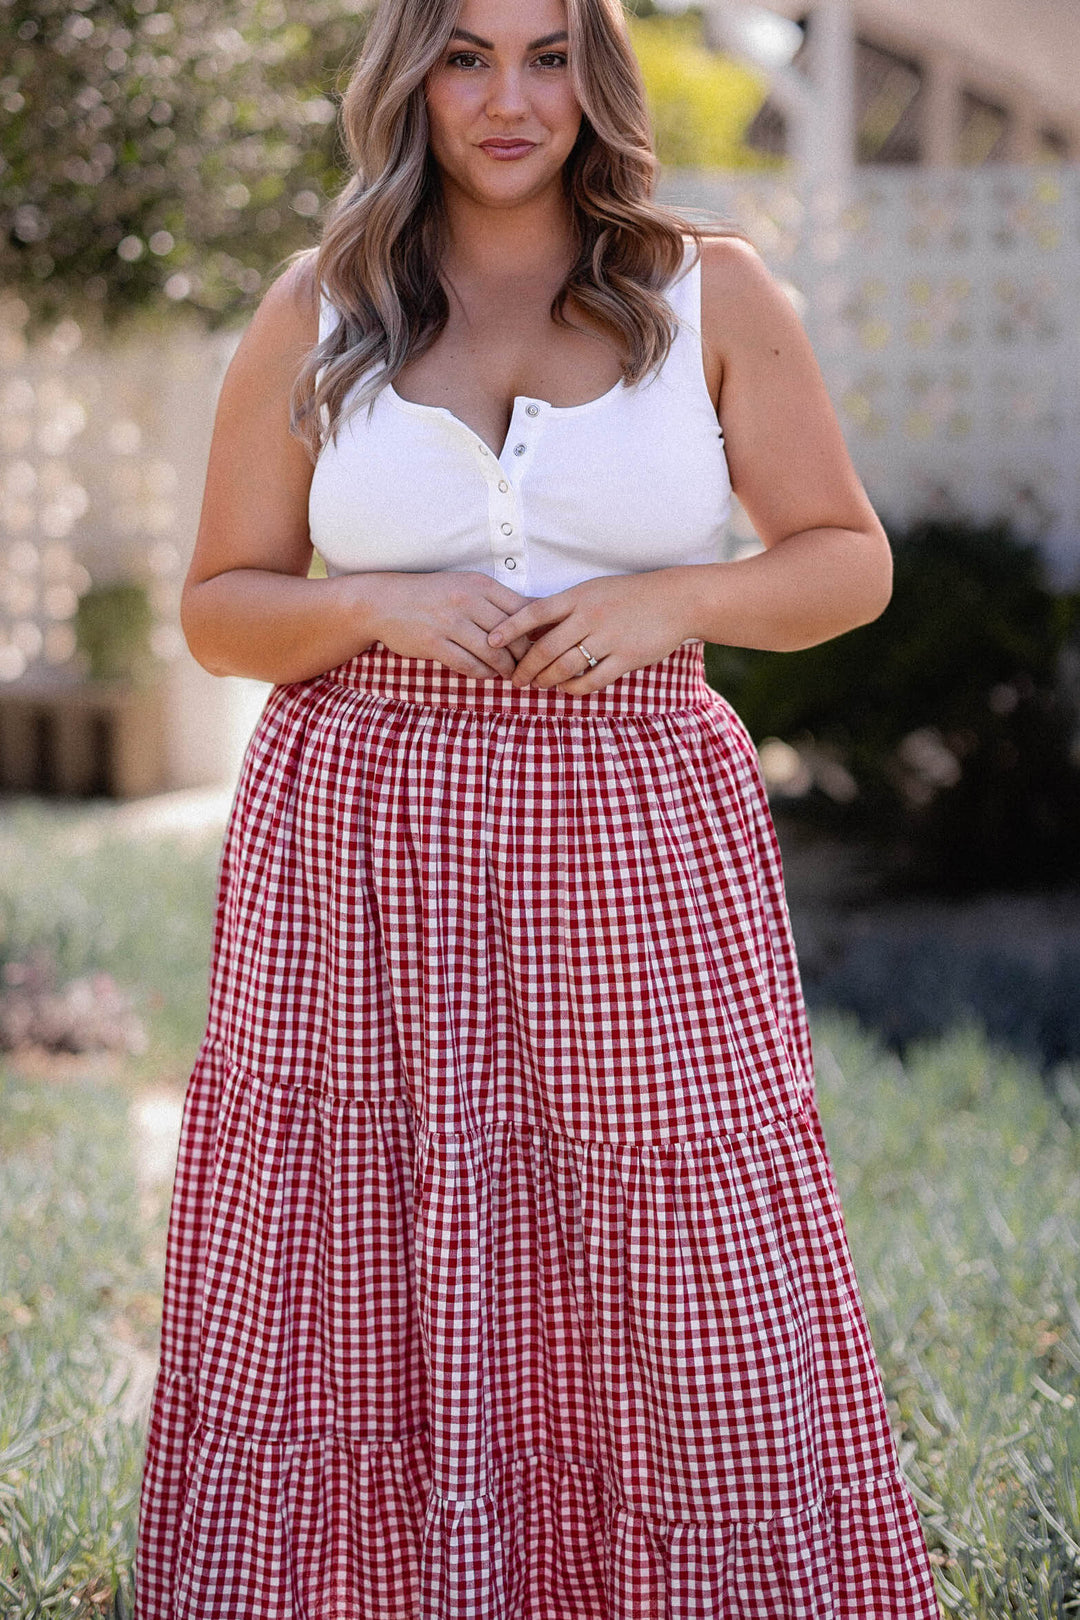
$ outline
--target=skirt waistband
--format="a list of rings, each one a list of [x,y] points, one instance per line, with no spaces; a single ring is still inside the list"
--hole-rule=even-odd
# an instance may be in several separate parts
[[[590,717],[599,714],[645,714],[697,707],[717,699],[705,677],[703,640],[695,639],[686,641],[657,663],[626,672],[595,692],[574,694],[553,688],[516,687],[507,679],[496,676],[486,679],[462,675],[437,661],[403,656],[376,642],[362,653],[316,678],[393,700],[429,705],[508,711],[529,715]]]

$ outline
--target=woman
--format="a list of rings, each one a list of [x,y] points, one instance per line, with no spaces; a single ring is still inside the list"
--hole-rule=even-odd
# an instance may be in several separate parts
[[[139,1620],[587,1620],[927,1619],[938,1614],[924,1540],[898,1464],[814,1099],[811,1058],[772,828],[748,735],[703,677],[702,641],[794,650],[874,619],[891,591],[888,542],[849,460],[808,342],[786,299],[744,238],[697,233],[649,201],[654,169],[639,79],[617,0],[382,0],[344,102],[355,169],[315,256],[301,256],[267,293],[223,384],[182,620],[193,654],[208,670],[274,682],[245,759],[221,860],[208,1026],[187,1094],[169,1234],[161,1354],[148,1439],[137,1566]],[[767,548],[738,563],[715,560],[732,486]],[[313,542],[330,577],[308,579]]]

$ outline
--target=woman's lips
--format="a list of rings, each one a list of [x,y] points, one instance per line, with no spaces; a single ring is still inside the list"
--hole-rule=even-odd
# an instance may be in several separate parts
[[[523,157],[533,150],[536,144],[528,141],[488,141],[481,144],[481,149],[493,157],[500,160],[508,160]]]

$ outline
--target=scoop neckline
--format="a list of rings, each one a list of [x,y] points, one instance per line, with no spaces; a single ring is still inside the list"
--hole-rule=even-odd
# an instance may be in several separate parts
[[[519,404],[538,404],[553,412],[570,413],[587,410],[603,403],[619,391],[630,386],[624,377],[620,377],[606,392],[589,400],[570,405],[559,406],[539,396],[518,395],[513,396],[511,416]],[[458,415],[447,407],[409,400],[399,394],[392,382],[388,382],[386,388],[391,397],[399,404],[413,410],[433,412],[446,415],[468,427]],[[476,431],[469,428],[470,433]]]
[[[428,404],[409,400],[399,394],[390,381],[385,388],[393,405],[410,412],[436,415],[452,422],[469,435],[500,463],[511,441],[514,420],[520,406],[541,406],[550,413],[567,416],[592,410],[605,404],[617,394],[634,386],[627,383],[625,377],[620,377],[614,385],[603,394],[590,400],[573,405],[557,406],[537,396],[517,395],[513,398],[510,422],[504,442],[498,451],[458,415],[447,407]]]
[[[592,410],[607,403],[616,396],[637,386],[627,382],[623,375],[605,392],[589,400],[571,405],[559,406],[538,396],[515,395],[512,402],[511,423],[519,405],[540,405],[551,413],[567,416]],[[410,400],[399,394],[392,381],[387,381],[383,390],[393,404],[407,411],[437,415],[456,423],[478,441],[500,461],[510,438],[510,429],[501,451],[497,452],[455,412],[446,407]],[[695,260],[688,266],[686,262],[686,252],[693,238],[684,237],[684,263],[670,285],[674,288],[701,261]]]

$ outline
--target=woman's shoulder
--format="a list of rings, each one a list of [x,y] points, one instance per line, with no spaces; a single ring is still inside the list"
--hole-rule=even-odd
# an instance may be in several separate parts
[[[293,259],[266,290],[241,338],[229,368],[232,374],[250,378],[256,386],[291,382],[304,360],[318,341],[319,308],[312,253]]]
[[[734,345],[759,343],[763,333],[779,325],[786,326],[798,316],[791,299],[780,280],[770,271],[760,253],[751,242],[736,236],[710,236],[703,240],[701,248],[701,321],[703,335],[723,352],[730,352]]]
[[[316,278],[317,250],[307,249],[291,258],[286,267],[267,290],[260,307],[268,310],[276,320],[291,323],[310,331],[314,328],[313,342],[317,341],[317,330],[321,306],[320,291]]]
[[[754,294],[764,281],[773,279],[757,249],[742,236],[705,236],[701,241],[700,256],[703,297],[745,298]]]
[[[248,329],[249,334],[261,341],[278,342],[289,348],[299,345],[309,350],[318,340],[320,301],[315,275],[315,250],[306,250],[302,254],[295,256],[269,286],[261,299]]]

